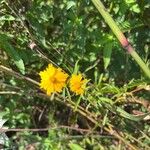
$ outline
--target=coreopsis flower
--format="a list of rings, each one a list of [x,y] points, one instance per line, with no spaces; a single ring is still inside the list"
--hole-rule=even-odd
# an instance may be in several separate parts
[[[71,77],[70,81],[70,85],[68,86],[70,86],[70,90],[76,94],[77,95],[82,95],[84,92],[86,87],[86,83],[89,81],[87,79],[83,79],[82,75],[80,74],[76,75],[74,73]]]
[[[61,68],[57,68],[55,67],[51,64],[49,64],[47,68],[43,71],[42,70],[39,74],[41,78],[40,87],[40,88],[45,90],[47,94],[47,95],[51,95],[54,92],[61,92],[63,87],[65,87],[66,81],[68,77],[68,74],[64,72]]]

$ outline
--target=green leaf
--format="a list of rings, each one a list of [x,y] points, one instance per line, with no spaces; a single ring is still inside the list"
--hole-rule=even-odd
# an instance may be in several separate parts
[[[71,150],[85,150],[77,144],[71,143],[70,142],[69,146]]]
[[[133,5],[131,9],[134,11],[132,12],[139,13],[140,13],[140,9],[138,5],[139,4],[134,4],[136,5]]]
[[[111,40],[109,43],[106,43],[103,51],[103,59],[104,63],[104,67],[106,70],[110,62],[112,50],[112,46],[113,44]]]
[[[75,105],[74,111],[76,111],[81,101],[81,98],[83,97],[80,96],[77,101]]]
[[[2,112],[4,111],[0,112],[0,119],[4,118],[2,117],[4,116],[8,113],[6,112]]]
[[[133,115],[130,114],[125,111],[119,107],[118,106],[116,110],[119,114],[119,115],[130,120],[135,121],[141,121],[142,120],[149,115],[150,115],[150,111],[149,113],[146,113],[142,115],[137,116]]]
[[[6,51],[7,54],[11,57],[13,57],[11,58],[15,61],[14,62],[18,68],[21,73],[24,74],[25,74],[25,68],[23,60],[21,59],[18,53],[9,42],[9,38],[5,35],[4,34],[0,34],[0,48]]]
[[[67,4],[67,9],[68,11],[71,7],[75,6],[76,3],[73,1],[68,1]]]
[[[113,103],[114,102],[110,99],[105,97],[99,97],[98,101],[99,99],[99,101],[104,103],[108,103],[112,105]]]
[[[14,21],[15,19],[13,16],[9,15],[5,15],[0,17],[0,21]]]
[[[74,72],[72,73],[77,74],[79,70],[79,61],[80,60],[76,61],[74,69]]]

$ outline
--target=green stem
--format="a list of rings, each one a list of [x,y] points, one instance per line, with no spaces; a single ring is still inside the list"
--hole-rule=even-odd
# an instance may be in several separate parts
[[[150,70],[139,56],[134,49],[130,44],[127,39],[124,35],[120,29],[117,25],[116,23],[111,16],[107,11],[103,4],[100,0],[92,0],[93,3],[100,13],[105,20],[105,21],[109,26],[117,38],[120,42],[123,48],[127,50],[130,55],[131,53],[131,55],[139,65],[141,68],[150,79]]]
[[[136,52],[137,51],[132,51],[131,55],[136,61],[143,70],[148,77],[150,78],[150,72],[149,68],[148,68],[140,57]]]

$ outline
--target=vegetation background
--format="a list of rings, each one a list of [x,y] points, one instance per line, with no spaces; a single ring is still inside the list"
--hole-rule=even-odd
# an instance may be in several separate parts
[[[85,149],[89,150],[110,149],[138,149],[142,150],[149,149],[150,145],[150,130],[149,126],[150,112],[150,83],[134,60],[125,52],[112,32],[90,0],[0,0],[0,109],[1,127],[7,127],[5,135],[3,130],[0,135],[0,144],[6,149],[21,149],[32,150],[37,149],[50,150],[58,150],[62,149],[81,150]],[[149,0],[120,0],[102,0],[103,3],[117,24],[132,44],[146,64],[150,67],[150,53],[149,49],[150,39],[150,4]],[[76,96],[66,90],[61,94],[54,95],[50,97],[46,96],[44,92],[39,89],[38,82],[40,83],[39,72],[45,68],[50,62],[66,71],[70,75],[75,71],[83,73],[90,81],[84,96]]]

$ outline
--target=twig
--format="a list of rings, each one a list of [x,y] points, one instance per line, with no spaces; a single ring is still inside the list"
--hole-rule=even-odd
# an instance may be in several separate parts
[[[44,128],[40,128],[34,129],[36,128],[32,129],[34,128],[26,129],[14,128],[10,129],[0,128],[0,133],[7,132],[40,132],[44,131],[53,130],[62,129],[60,128],[65,129],[74,130],[80,132],[89,132],[92,130],[86,129],[85,129],[74,127],[62,125],[60,126],[52,127]],[[90,132],[93,133],[97,133],[98,135],[98,132],[94,131]]]
[[[27,81],[37,86],[39,86],[39,83],[36,81],[28,77],[22,75],[14,71],[13,70],[2,65],[0,65],[0,70],[1,70],[8,73],[9,74],[14,76],[20,79],[26,80]]]
[[[13,91],[0,91],[0,95],[9,95],[7,94],[12,95],[21,95],[17,92]]]

